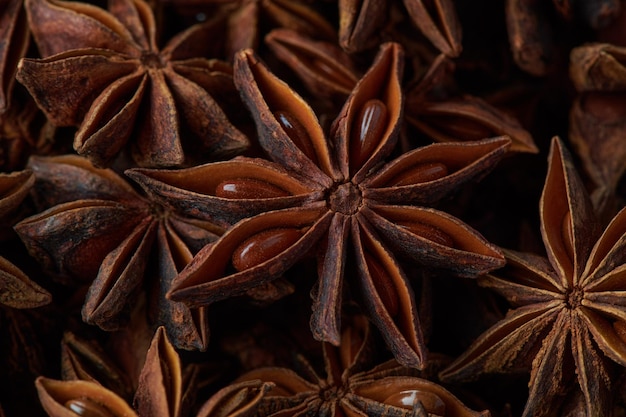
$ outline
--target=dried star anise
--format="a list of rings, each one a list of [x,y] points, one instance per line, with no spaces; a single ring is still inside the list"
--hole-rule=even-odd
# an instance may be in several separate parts
[[[41,403],[50,417],[62,417],[72,415],[114,417],[183,417],[189,414],[189,404],[185,399],[188,390],[195,390],[194,381],[185,378],[180,359],[176,351],[166,336],[164,328],[158,327],[145,357],[132,407],[121,397],[96,381],[80,380],[60,381],[43,377],[36,378],[36,385]]]
[[[0,3],[0,116],[9,108],[11,94],[15,81],[14,74],[17,68],[18,60],[24,56],[29,44],[29,33],[24,11],[22,6],[23,0],[5,0]]]
[[[144,166],[178,166],[186,162],[184,148],[215,156],[236,154],[248,146],[247,138],[233,126],[212,96],[213,91],[233,91],[230,66],[223,62],[206,58],[211,42],[205,41],[217,30],[212,22],[192,26],[176,36],[161,50],[157,45],[157,29],[152,10],[143,0],[110,0],[109,12],[89,4],[51,0],[27,0],[26,5],[31,29],[43,58],[21,60],[16,78],[27,88],[50,121],[60,126],[80,126],[74,138],[74,149],[99,166],[107,166],[130,142],[133,157],[138,164]]]
[[[404,7],[412,21],[437,49],[448,56],[455,57],[462,52],[461,37],[461,29],[453,2],[449,0],[403,0]],[[388,10],[396,0],[369,0],[365,1],[347,0],[339,0],[340,21],[339,26],[339,43],[348,52],[357,52],[369,47],[376,42],[376,35],[383,25],[388,14]]]
[[[325,371],[325,376],[320,376],[306,359],[298,356],[298,373],[289,368],[270,367],[253,370],[241,376],[237,381],[261,381],[274,384],[257,405],[257,416],[300,416],[313,415],[348,416],[352,415],[369,416],[414,416],[451,417],[490,416],[488,411],[476,412],[469,409],[447,390],[433,382],[412,375],[412,370],[399,366],[393,359],[366,371],[371,359],[371,335],[367,321],[363,316],[351,317],[350,324],[342,334],[341,344],[337,347],[324,342],[322,347]]]
[[[537,153],[537,149],[530,134],[512,117],[479,98],[471,95],[457,95],[443,91],[444,79],[448,78],[454,67],[453,62],[441,53],[416,81],[407,86],[404,118],[412,128],[411,140],[405,140],[407,148],[413,148],[409,143],[425,138],[427,142],[453,142],[479,140],[487,137],[508,136],[512,142],[510,151]],[[303,82],[310,94],[324,103],[326,107],[332,108],[339,98],[346,99],[358,81],[359,76],[349,56],[337,46],[328,42],[316,41],[289,30],[277,29],[268,34],[265,41],[278,58],[290,67]],[[413,138],[413,130],[417,130],[417,134],[421,138]]]
[[[437,144],[414,150],[388,163],[383,162],[395,148],[402,112],[402,94],[401,90],[402,52],[398,44],[385,44],[371,68],[356,86],[327,137],[310,108],[300,97],[267,69],[251,51],[241,51],[235,62],[235,80],[256,121],[261,145],[272,160],[242,158],[178,171],[152,170],[130,170],[129,175],[179,210],[229,222],[252,216],[237,223],[212,246],[203,248],[174,281],[170,295],[172,299],[197,307],[240,294],[278,278],[295,263],[317,250],[319,281],[315,291],[311,330],[317,339],[339,344],[341,329],[340,318],[346,263],[356,266],[345,275],[350,288],[361,294],[362,304],[383,334],[389,346],[402,364],[415,367],[423,366],[425,352],[413,291],[399,263],[398,255],[428,267],[449,269],[461,276],[472,277],[502,266],[504,261],[500,251],[467,225],[450,215],[428,207],[464,183],[487,173],[505,153],[510,143],[506,137],[459,144]],[[187,181],[190,175],[198,180]]]
[[[189,349],[206,348],[208,334],[205,309],[189,309],[183,304],[164,299],[171,281],[192,257],[193,253],[216,238],[222,230],[209,222],[182,216],[141,195],[127,182],[112,170],[95,168],[87,159],[74,155],[47,158],[41,157],[31,158],[29,166],[36,174],[35,197],[39,206],[49,209],[21,221],[15,228],[31,254],[48,270],[82,283],[86,281],[91,284],[83,307],[83,320],[107,330],[116,329],[126,318],[131,305],[141,291],[149,293],[149,308],[154,322],[165,325],[170,336],[177,346]]]
[[[579,390],[583,393],[585,416],[609,415],[614,362],[626,367],[626,309],[624,302],[626,260],[624,246],[626,242],[626,209],[618,213],[602,233],[587,193],[576,171],[570,155],[557,138],[552,141],[548,171],[540,204],[541,231],[548,257],[506,250],[507,266],[497,274],[480,277],[478,283],[504,296],[514,307],[503,320],[488,330],[459,358],[440,375],[445,381],[474,379],[484,372],[509,372],[531,369],[530,392],[523,415],[528,416],[556,415],[567,392]]]

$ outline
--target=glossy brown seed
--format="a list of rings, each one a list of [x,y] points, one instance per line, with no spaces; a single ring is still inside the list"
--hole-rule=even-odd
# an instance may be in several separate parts
[[[622,341],[626,342],[626,324],[623,320],[618,320],[614,322],[613,323],[612,325],[617,335]]]
[[[218,184],[215,190],[215,195],[218,197],[230,199],[249,199],[270,198],[283,197],[291,195],[288,192],[273,184],[263,181],[251,178],[239,178],[237,179],[226,180]]]
[[[68,401],[64,404],[66,408],[70,410],[76,414],[80,416],[87,417],[115,417],[115,415],[108,409],[104,406],[88,398],[81,398],[77,399],[73,399]]]
[[[376,290],[384,305],[389,314],[393,317],[396,316],[399,310],[398,294],[394,287],[393,287],[391,278],[381,264],[372,256],[366,253],[366,263]]]
[[[286,110],[279,110],[273,113],[276,119],[287,134],[297,147],[313,162],[317,163],[316,152],[310,137],[305,128],[295,116]]]
[[[398,225],[419,236],[441,245],[454,248],[456,246],[454,240],[451,236],[435,226],[429,224],[418,222],[399,222]]]
[[[357,171],[372,154],[382,139],[383,134],[387,127],[388,113],[386,105],[381,101],[377,99],[370,99],[363,106],[358,117],[353,122],[350,144],[350,167],[352,171]]]
[[[406,390],[391,395],[383,401],[385,404],[403,408],[412,409],[415,404],[420,403],[425,410],[430,415],[434,415],[441,416],[445,415],[446,408],[445,404],[440,397],[433,393],[428,392],[415,389],[416,390]]]
[[[299,229],[291,228],[276,228],[263,231],[247,239],[237,247],[232,256],[232,263],[234,268],[239,271],[245,270],[260,264],[276,256],[294,244],[303,234]]]
[[[390,185],[395,186],[402,186],[423,183],[436,180],[445,177],[449,172],[447,167],[445,164],[437,162],[426,162],[413,167],[397,175],[390,181]]]

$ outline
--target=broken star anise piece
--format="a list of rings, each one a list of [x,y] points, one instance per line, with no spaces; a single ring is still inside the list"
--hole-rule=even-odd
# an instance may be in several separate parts
[[[570,155],[559,140],[554,138],[550,153],[548,171],[540,203],[541,232],[549,259],[534,254],[506,251],[507,266],[496,275],[488,275],[479,278],[478,283],[503,295],[514,306],[504,319],[485,332],[468,350],[441,374],[444,381],[456,381],[474,379],[485,372],[510,372],[531,369],[530,392],[523,415],[527,417],[553,415],[558,410],[567,391],[579,390],[583,393],[586,416],[610,415],[612,379],[615,363],[626,367],[626,306],[624,295],[626,291],[626,209],[617,214],[602,233],[583,184],[578,176]]]
[[[317,339],[338,344],[341,332],[340,315],[346,261],[354,260],[354,282],[348,283],[355,293],[361,293],[362,304],[383,334],[400,363],[415,367],[423,366],[425,352],[413,291],[399,263],[399,256],[429,267],[449,269],[461,276],[472,277],[502,266],[505,261],[500,251],[467,225],[449,214],[427,207],[466,182],[486,174],[505,153],[511,141],[505,137],[458,144],[437,144],[411,151],[388,163],[383,162],[395,148],[402,112],[401,80],[403,55],[399,44],[384,44],[371,68],[356,86],[327,137],[309,106],[289,86],[273,75],[251,51],[242,51],[235,60],[235,80],[256,121],[261,145],[273,161],[243,158],[227,163],[210,164],[181,171],[149,170],[131,170],[134,179],[186,212],[213,215],[216,207],[233,207],[228,213],[231,217],[248,217],[232,227],[211,247],[204,247],[175,280],[169,297],[193,307],[203,306],[242,293],[275,279],[308,254],[319,252],[319,277],[310,328]],[[182,181],[192,170],[194,181]],[[219,171],[219,183],[212,177]]]
[[[248,146],[247,138],[232,125],[211,94],[214,87],[226,88],[231,81],[230,67],[225,63],[205,58],[211,43],[207,40],[215,30],[213,22],[195,25],[176,36],[161,50],[157,45],[157,26],[150,6],[142,0],[109,0],[109,12],[89,4],[51,0],[27,0],[26,6],[32,31],[43,59],[22,59],[16,77],[27,88],[50,121],[59,126],[79,125],[74,141],[74,149],[98,166],[107,166],[130,142],[133,158],[141,166],[178,166],[185,162],[184,146],[214,156],[236,154]],[[183,132],[186,142],[182,142]]]
[[[488,411],[478,412],[471,410],[452,394],[436,383],[410,375],[412,370],[400,366],[392,360],[367,370],[371,337],[367,320],[363,317],[355,316],[342,335],[341,344],[337,347],[324,342],[322,348],[326,375],[320,376],[306,359],[298,356],[300,373],[288,368],[270,367],[253,370],[241,376],[238,381],[260,381],[275,384],[259,402],[257,416],[272,417],[276,416],[291,417],[312,415],[380,417],[384,416],[485,417],[490,415]]]
[[[206,349],[207,337],[206,309],[189,310],[184,304],[165,300],[165,293],[169,290],[170,282],[200,248],[216,239],[222,230],[209,222],[182,216],[141,195],[126,181],[111,170],[95,168],[87,159],[74,155],[31,159],[29,166],[36,174],[35,193],[38,204],[49,209],[21,221],[15,228],[31,255],[49,271],[83,283],[92,281],[83,308],[83,320],[107,330],[114,330],[125,320],[135,297],[143,290],[149,294],[149,305],[154,323],[165,324],[170,336],[178,347],[190,349]]]

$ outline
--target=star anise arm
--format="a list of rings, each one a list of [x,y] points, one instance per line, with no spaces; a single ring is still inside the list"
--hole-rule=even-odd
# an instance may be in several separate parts
[[[89,288],[82,310],[82,316],[84,321],[91,324],[95,324],[105,330],[115,330],[120,326],[119,319],[121,314],[129,308],[129,302],[136,293],[142,284],[146,262],[155,239],[156,225],[151,217],[147,217],[142,222],[138,223],[125,239],[103,259],[97,275]]]
[[[159,276],[159,282],[154,284],[158,289],[154,290],[158,295],[150,307],[152,320],[165,326],[168,336],[178,348],[203,350],[207,348],[209,336],[207,309],[203,307],[195,309],[190,309],[183,303],[174,302],[167,299],[166,295],[173,281],[178,274],[193,258],[191,249],[198,250],[186,241],[193,238],[195,244],[202,247],[208,241],[213,241],[217,237],[201,221],[190,222],[172,215],[165,224],[160,226],[157,232],[157,257]]]
[[[559,278],[546,258],[537,255],[509,250],[504,250],[507,263],[503,268],[497,271],[497,276],[489,274],[478,277],[478,284],[483,287],[488,288],[502,295],[514,307],[545,302],[563,297],[562,293],[566,291],[561,285]]]
[[[501,267],[505,264],[504,256],[496,246],[488,242],[476,231],[458,219],[444,212],[429,208],[372,204],[361,209],[361,213],[374,227],[388,246],[396,252],[412,259],[420,264],[449,270],[460,276],[467,277],[474,277]]]
[[[0,257],[0,304],[14,308],[36,308],[47,304],[52,301],[52,297],[50,293],[30,279],[26,274],[13,264],[3,257]]]
[[[372,169],[386,158],[396,146],[403,112],[403,103],[402,80],[404,65],[404,51],[398,43],[384,43],[380,48],[372,64],[367,72],[358,82],[333,124],[330,135],[334,139],[337,164],[344,178],[352,178],[352,183],[361,184]]]
[[[61,126],[68,126],[80,124],[90,108],[95,97],[115,80],[133,73],[137,68],[137,63],[132,61],[119,61],[116,52],[100,49],[76,49],[57,54],[43,59],[35,59],[25,58],[20,61],[16,78],[21,83],[27,88],[41,109],[52,123]],[[69,90],[73,94],[66,94]],[[98,76],[94,77],[95,72]]]
[[[537,153],[538,149],[530,133],[520,125],[517,120],[478,97],[465,95],[445,100],[430,100],[424,96],[412,103],[407,97],[406,120],[424,134],[437,142],[449,142],[479,140],[490,137],[501,136],[507,136],[511,138],[510,152],[522,152]]]
[[[541,230],[548,256],[560,279],[563,287],[570,288],[580,285],[579,280],[592,247],[599,235],[598,224],[588,195],[577,173],[571,157],[558,138],[554,138],[550,150],[548,171],[540,203]]]
[[[421,368],[425,363],[427,351],[420,326],[415,299],[411,286],[394,256],[382,243],[369,224],[361,218],[353,218],[352,225],[352,238],[354,246],[359,277],[359,286],[362,296],[362,301],[370,318],[377,326],[396,359],[405,366]]]
[[[594,246],[587,261],[580,284],[593,293],[606,290],[610,291],[612,289],[617,290],[626,289],[626,285],[623,271],[626,260],[626,208],[615,215]]]
[[[568,361],[572,360],[568,355],[572,348],[572,328],[569,322],[570,318],[570,311],[566,309],[561,309],[549,333],[545,335],[543,342],[533,361],[529,385],[529,394],[522,417],[529,417],[549,415],[558,403],[555,398],[565,393],[574,377],[572,369],[568,365]]]
[[[196,417],[252,417],[256,415],[260,403],[267,393],[273,387],[273,383],[265,382],[258,380],[251,380],[232,384],[223,388],[213,395],[199,410]]]
[[[98,48],[107,49],[131,56],[136,53],[137,45],[133,42],[132,35],[124,25],[111,14],[100,8],[86,3],[78,2],[47,0],[27,0],[25,3],[30,27],[40,52],[44,58],[69,50],[88,48]]]
[[[108,11],[130,32],[132,39],[141,50],[148,51],[157,51],[156,36],[156,24],[153,13],[149,4],[141,0],[108,0]]]
[[[484,373],[495,372],[526,371],[535,357],[547,332],[554,328],[559,312],[559,301],[553,301],[518,308],[509,312],[506,317],[484,333],[456,360],[440,373],[441,380],[446,382],[474,380]]]
[[[476,141],[457,143],[439,143],[426,146],[408,152],[388,163],[375,173],[367,177],[363,182],[363,197],[387,204],[405,204],[409,203],[427,205],[431,205],[450,193],[463,184],[473,180],[478,180],[491,171],[504,156],[511,143],[507,136]]]
[[[323,196],[323,191],[315,184],[303,178],[296,178],[279,165],[265,160],[239,157],[232,160],[207,164],[181,170],[160,170],[130,169],[127,174],[158,200],[182,213],[195,217],[213,221],[227,225],[235,223],[241,219],[268,211],[298,206],[311,201],[319,201]]]
[[[572,350],[576,367],[578,382],[585,399],[586,409],[587,415],[606,415],[610,411],[612,396],[612,374],[610,370],[611,365],[609,360],[595,347],[591,336],[584,319],[581,320],[579,312],[576,317],[572,317],[575,323],[572,329]]]
[[[141,71],[137,71],[114,81],[101,92],[85,114],[79,129],[76,133],[74,140],[74,149],[81,155],[89,156],[91,161],[98,166],[108,166],[114,158],[125,146],[132,133],[132,127],[136,122],[140,106],[144,100],[150,83],[147,76]],[[124,103],[114,115],[109,114],[111,108],[116,108],[123,101]],[[171,116],[171,112],[165,112],[164,119]]]
[[[162,71],[147,71],[150,82],[149,92],[146,96],[145,101],[147,115],[139,119],[134,131],[137,136],[132,145],[131,150],[134,160],[141,166],[174,166],[181,165],[185,160],[180,135],[180,120],[175,99]]]
[[[331,41],[337,38],[336,32],[332,25],[321,15],[314,9],[303,3],[286,0],[270,0],[261,2],[264,12],[280,26],[317,38]]]
[[[98,413],[115,417],[138,417],[134,410],[121,398],[97,383],[85,381],[59,381],[43,377],[38,377],[35,382],[40,401],[44,409],[50,417],[72,417],[80,413]]]
[[[216,301],[241,294],[250,289],[277,278],[294,264],[303,258],[328,230],[333,215],[326,210],[325,203],[321,202],[299,208],[271,211],[239,222],[230,229],[212,246],[203,248],[174,281],[168,297],[175,301],[183,301],[192,308],[208,305]]]
[[[257,127],[260,144],[273,160],[291,171],[306,177],[326,187],[331,186],[334,178],[340,178],[331,155],[325,135],[313,111],[306,101],[296,93],[285,83],[273,74],[269,70],[250,49],[236,54],[234,66],[234,80],[244,101],[251,110]]]
[[[0,8],[0,39],[4,39],[0,46],[0,115],[4,113],[9,107],[11,94],[15,80],[14,76],[18,63],[17,61],[25,55],[29,44],[29,30],[22,4],[23,6],[23,0],[12,0],[4,2]]]
[[[126,400],[132,399],[134,388],[130,376],[119,367],[106,353],[99,344],[92,341],[84,340],[70,332],[66,332],[63,336],[61,343],[61,376],[63,380],[80,380],[98,383],[114,392]]]
[[[435,47],[448,56],[452,57],[456,57],[460,55],[462,51],[462,46],[461,42],[462,34],[462,30],[453,1],[449,0],[436,0],[432,1],[416,0],[404,0],[404,4],[411,17],[416,25],[428,39],[432,42]]]
[[[66,276],[82,278],[95,276],[104,257],[122,242],[134,228],[143,214],[135,208],[131,208],[115,202],[95,199],[93,200],[79,200],[58,205],[41,213],[25,219],[16,225],[15,229],[31,255],[50,271]]]
[[[139,378],[138,388],[133,401],[134,407],[140,417],[177,417],[181,416],[182,398],[182,372],[180,360],[178,354],[168,339],[164,327],[159,327],[154,335]]]
[[[286,29],[274,29],[265,38],[265,42],[279,59],[291,68],[304,83],[311,94],[328,100],[339,99],[343,101],[349,95],[358,81],[357,73],[353,66],[349,56],[334,43],[315,40],[308,38],[297,32]]]
[[[340,343],[342,300],[342,295],[344,276],[344,268],[346,260],[351,224],[351,218],[340,213],[334,213],[328,231],[326,246],[323,257],[319,262],[319,276],[317,293],[312,306],[311,329],[314,337],[318,340],[329,342],[336,345]]]
[[[35,182],[35,176],[30,168],[25,170],[8,173],[0,173],[0,220],[8,222],[13,213],[17,211],[19,207],[31,190]]]
[[[356,52],[369,47],[375,42],[375,32],[380,29],[384,22],[388,5],[385,0],[368,0],[363,2],[354,0],[339,0],[339,44],[349,53]]]

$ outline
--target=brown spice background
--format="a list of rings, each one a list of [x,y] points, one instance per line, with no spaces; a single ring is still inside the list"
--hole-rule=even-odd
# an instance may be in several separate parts
[[[619,0],[366,0],[92,0],[0,0],[0,415],[11,416],[361,416],[621,416],[626,412],[626,263],[623,255],[626,152],[626,3]]]

